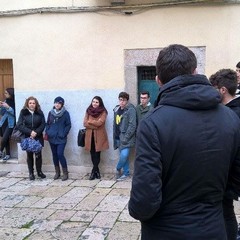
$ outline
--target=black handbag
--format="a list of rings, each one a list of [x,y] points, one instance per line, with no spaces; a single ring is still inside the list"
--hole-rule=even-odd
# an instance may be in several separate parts
[[[18,129],[16,125],[13,129],[13,131],[11,135],[11,140],[18,142],[16,143],[21,143],[22,139],[24,138],[24,134],[19,130]]]
[[[83,147],[85,146],[85,137],[86,129],[80,129],[78,133],[78,139],[77,140],[78,146]]]

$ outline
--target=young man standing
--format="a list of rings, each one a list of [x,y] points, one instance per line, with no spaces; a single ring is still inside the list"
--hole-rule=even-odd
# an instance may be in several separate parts
[[[130,150],[135,144],[136,121],[136,112],[135,108],[132,104],[128,102],[129,100],[129,94],[125,92],[120,92],[118,97],[119,101],[119,105],[117,105],[114,109],[113,135],[114,149],[119,149],[120,155],[118,163],[116,167],[116,175],[117,181],[122,181],[128,178],[130,174],[129,169],[129,158]]]
[[[131,216],[141,221],[142,233],[142,240],[164,240],[168,239],[181,240],[190,239],[195,240],[210,239],[227,240],[222,208],[222,202],[229,177],[229,185],[239,193],[240,173],[239,169],[240,159],[240,121],[236,114],[230,109],[221,104],[220,94],[215,90],[205,76],[196,74],[197,60],[193,52],[185,46],[174,44],[160,51],[156,65],[157,75],[156,80],[162,86],[158,98],[158,106],[147,116],[143,119],[138,127],[136,145],[136,158],[129,205],[129,212]]]
[[[140,104],[136,106],[137,117],[138,125],[142,119],[147,112],[150,111],[153,107],[150,102],[150,95],[148,91],[142,91],[140,94]]]
[[[236,93],[238,83],[237,74],[236,72],[230,69],[221,69],[210,77],[210,81],[215,88],[219,91],[222,97],[222,103],[226,106],[232,109],[238,116],[240,119],[240,96],[236,97],[235,93]],[[226,193],[223,200],[223,211],[226,228],[227,234],[227,239],[230,240],[236,240],[237,238],[238,225],[234,211],[233,199],[234,200],[238,200],[238,196],[237,195],[229,194],[227,191]]]

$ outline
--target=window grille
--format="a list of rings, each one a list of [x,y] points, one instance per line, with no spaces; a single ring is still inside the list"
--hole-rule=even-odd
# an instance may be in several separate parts
[[[155,66],[146,66],[142,67],[138,67],[138,74],[140,82],[142,80],[155,80],[156,74],[156,70]]]

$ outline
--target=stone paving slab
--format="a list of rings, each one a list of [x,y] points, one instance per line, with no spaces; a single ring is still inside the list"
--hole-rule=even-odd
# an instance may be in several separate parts
[[[0,239],[3,240],[20,240],[27,239],[25,238],[33,232],[33,230],[29,229],[24,229],[8,228],[1,228],[0,231]]]
[[[45,197],[41,199],[30,206],[28,207],[31,208],[45,208],[47,207],[55,201],[56,201],[57,198],[56,197],[54,198],[49,197]]]
[[[71,178],[64,182],[60,179],[55,181],[52,178],[54,174],[50,172],[46,174],[48,178],[44,179],[37,178],[35,181],[29,181],[27,173],[21,173],[12,172],[0,176],[0,240],[66,240],[140,240],[140,222],[132,218],[128,212],[128,204],[131,186],[131,178],[121,182],[117,182],[114,175],[109,174],[103,175],[101,180],[88,181],[89,175],[77,176],[77,179]],[[240,202],[234,200],[235,211],[239,223],[240,221]]]
[[[62,222],[62,224],[57,227],[53,230],[47,231],[44,229],[43,230],[39,229],[35,230],[27,239],[32,240],[40,240],[44,239],[44,240],[48,239],[71,240],[78,240],[83,232],[85,231],[88,225],[86,223],[76,222]]]
[[[73,216],[74,215],[76,214],[76,211],[68,210],[58,210],[56,211],[47,219],[51,220],[55,220],[70,221],[70,220]],[[73,219],[72,221],[74,221]]]
[[[90,227],[88,228],[84,231],[82,235],[79,239],[80,240],[103,240],[105,239],[107,235],[110,230],[111,229],[105,228],[98,228],[94,227]]]
[[[88,180],[88,175],[82,176],[77,179],[70,179],[64,182],[60,179],[55,181],[52,179],[53,173],[46,173],[47,179],[41,179],[38,178],[34,181],[29,181],[27,174],[11,172],[0,177],[0,239],[7,240],[26,240],[49,240],[53,239],[80,240],[96,240],[107,239],[111,240],[118,239],[120,235],[122,236],[121,240],[135,239],[140,236],[140,228],[139,222],[130,217],[127,210],[127,204],[129,199],[131,180],[124,182],[116,182],[114,174],[109,174],[103,175],[101,180]],[[121,227],[124,222],[128,226],[126,230],[132,232],[124,235],[116,234],[119,228],[122,232]]]
[[[118,217],[120,213],[118,212],[99,212],[95,217],[91,223],[90,222],[90,227],[107,228],[112,228]]]
[[[74,216],[69,220],[72,221],[77,221],[84,222],[88,223],[86,222],[90,223],[96,215],[98,213],[95,211],[77,211],[75,215],[74,213]]]
[[[80,202],[80,203],[75,206],[74,210],[94,210],[99,204],[107,195],[111,190],[112,189],[100,188],[95,188],[92,192],[81,201]]]
[[[121,240],[125,239],[132,240],[140,240],[139,236],[140,228],[140,223],[135,223],[121,222],[117,222],[111,230],[108,235],[106,239],[109,240]]]

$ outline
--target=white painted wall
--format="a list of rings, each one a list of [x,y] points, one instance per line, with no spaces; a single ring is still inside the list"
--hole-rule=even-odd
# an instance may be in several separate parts
[[[70,113],[73,125],[69,136],[69,140],[66,150],[66,155],[70,165],[83,167],[91,166],[90,157],[85,151],[77,147],[76,140],[78,129],[82,127],[84,113],[93,96],[98,95],[102,96],[109,113],[107,125],[111,148],[102,155],[103,160],[102,167],[108,171],[114,170],[119,152],[112,150],[112,110],[117,102],[118,93],[126,88],[129,83],[124,74],[124,50],[131,49],[161,48],[173,43],[179,43],[190,47],[199,46],[206,47],[206,55],[205,72],[207,77],[221,68],[235,68],[236,63],[240,60],[240,32],[238,31],[240,24],[239,14],[240,10],[240,5],[212,6],[185,6],[157,8],[137,14],[129,16],[117,14],[111,12],[93,13],[53,14],[37,14],[18,17],[1,17],[0,22],[0,59],[8,58],[13,59],[14,83],[16,91],[17,114],[23,106],[26,97],[32,95],[38,98],[46,116],[52,106],[54,98],[59,95],[65,98],[66,106]],[[20,1],[9,1],[1,0],[0,5],[1,10],[22,9],[47,6],[65,6],[80,5],[87,2],[94,7],[95,1],[49,1]],[[46,143],[44,151],[44,160],[47,165],[51,165],[51,157],[49,147]],[[19,163],[25,163],[25,154],[19,150]]]

